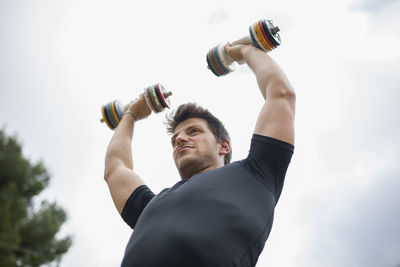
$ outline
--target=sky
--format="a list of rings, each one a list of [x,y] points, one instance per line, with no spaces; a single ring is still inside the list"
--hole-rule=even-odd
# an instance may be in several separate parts
[[[39,1],[1,0],[0,6],[0,125],[9,135],[16,135],[22,144],[24,155],[34,162],[43,160],[52,177],[50,186],[37,198],[55,201],[67,211],[68,219],[58,236],[73,235],[73,245],[61,262],[61,266],[119,266],[131,231],[116,211],[103,178],[105,152],[112,133],[100,120],[100,106],[116,99],[126,104],[150,85],[159,82],[174,93],[171,97],[172,108],[187,102],[196,102],[207,108],[223,121],[232,138],[234,161],[246,157],[256,119],[263,101],[252,73],[247,66],[238,66],[234,72],[224,77],[215,77],[206,67],[205,57],[208,50],[218,44],[236,40],[248,34],[248,27],[260,19],[271,19],[279,26],[282,44],[270,54],[285,72],[296,91],[296,147],[277,209],[272,231],[256,266],[296,267],[301,266],[397,267],[400,263],[400,196],[397,191],[400,185],[400,141],[399,87],[400,83],[400,0],[352,0],[320,1],[316,0],[248,1],[205,0],[196,2],[173,0],[169,1],[153,0],[145,1],[43,0]],[[155,193],[176,183],[180,179],[172,160],[172,151],[164,123],[166,114],[153,114],[136,125],[133,144],[135,170]]]

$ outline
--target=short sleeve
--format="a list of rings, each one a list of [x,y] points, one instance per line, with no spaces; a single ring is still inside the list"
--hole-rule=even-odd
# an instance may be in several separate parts
[[[276,202],[278,201],[282,190],[287,169],[294,151],[294,146],[288,143],[270,137],[254,134],[252,138],[250,150],[247,160],[249,165],[257,175],[259,177],[263,180],[274,193]]]
[[[133,192],[126,202],[121,214],[121,216],[126,223],[127,223],[133,230],[135,226],[139,217],[146,206],[155,195],[146,185],[142,185],[137,188]]]

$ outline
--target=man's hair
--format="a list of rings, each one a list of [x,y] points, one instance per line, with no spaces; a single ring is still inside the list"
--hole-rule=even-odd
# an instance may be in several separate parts
[[[227,139],[230,143],[230,138],[229,134],[224,126],[221,121],[217,118],[210,112],[206,109],[194,103],[181,104],[173,113],[166,116],[167,122],[166,120],[167,132],[170,134],[174,134],[175,129],[179,124],[187,119],[192,118],[198,118],[203,119],[207,122],[208,126],[218,142],[220,142]],[[225,165],[231,161],[232,153],[232,147],[230,152],[224,156],[224,161]]]

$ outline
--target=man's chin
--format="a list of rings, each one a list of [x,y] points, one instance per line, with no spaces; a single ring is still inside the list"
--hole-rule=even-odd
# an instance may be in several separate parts
[[[178,169],[184,168],[188,168],[188,166],[192,165],[194,161],[194,159],[188,155],[183,155],[179,157],[177,161],[177,165],[176,163]]]
[[[190,177],[195,174],[198,166],[198,164],[197,160],[192,157],[191,157],[188,155],[186,155],[186,156],[179,159],[178,160],[177,168],[182,178],[186,178]]]

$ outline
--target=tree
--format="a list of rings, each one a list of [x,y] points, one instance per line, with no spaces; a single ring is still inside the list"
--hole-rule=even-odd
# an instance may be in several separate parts
[[[4,130],[0,130],[0,267],[19,266],[39,266],[45,264],[59,264],[63,255],[67,252],[72,243],[71,237],[67,236],[61,239],[57,239],[56,235],[62,225],[67,219],[65,211],[54,202],[42,201],[39,208],[35,206],[34,197],[47,187],[50,181],[50,177],[42,161],[36,163],[32,163],[22,155],[22,149],[16,137],[11,137],[6,135]]]

